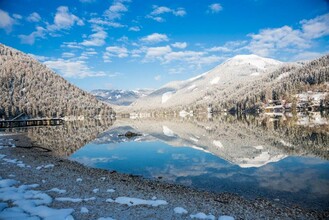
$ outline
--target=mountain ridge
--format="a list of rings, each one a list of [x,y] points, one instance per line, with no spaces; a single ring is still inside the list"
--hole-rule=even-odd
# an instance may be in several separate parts
[[[240,82],[253,80],[251,79],[263,77],[263,75],[283,64],[282,62],[267,58],[263,58],[256,55],[238,55],[229,59],[212,69],[199,75],[186,80],[169,82],[153,92],[148,96],[138,100],[131,105],[131,107],[142,109],[153,108],[152,103],[161,108],[168,108],[181,105],[187,105],[203,97],[207,97],[208,93],[218,89],[224,89],[233,84]]]
[[[95,96],[98,100],[114,105],[125,106],[129,105],[136,100],[141,97],[143,97],[149,94],[154,90],[150,89],[146,89],[128,90],[123,90],[117,89],[113,90],[109,89],[95,89],[97,90],[92,90],[90,93]]]

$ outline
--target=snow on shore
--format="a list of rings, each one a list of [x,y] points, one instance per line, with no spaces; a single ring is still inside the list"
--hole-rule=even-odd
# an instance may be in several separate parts
[[[71,215],[74,209],[69,208],[59,209],[49,208],[47,205],[51,204],[53,200],[48,194],[32,189],[40,186],[37,184],[14,186],[18,184],[18,181],[11,179],[0,179],[0,200],[6,202],[1,205],[2,209],[0,213],[1,219],[38,219],[53,220],[57,219],[59,220],[74,219]],[[15,206],[9,208],[8,204],[11,203]]]
[[[124,204],[129,206],[146,205],[152,206],[155,207],[162,205],[167,205],[168,203],[164,200],[146,200],[137,198],[125,197],[119,197],[114,200],[112,199],[107,199],[106,202],[116,202],[114,203]]]

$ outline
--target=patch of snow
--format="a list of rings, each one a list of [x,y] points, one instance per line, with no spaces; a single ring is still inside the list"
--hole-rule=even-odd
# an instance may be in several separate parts
[[[184,110],[183,110],[179,112],[179,116],[181,117],[185,117],[189,115],[192,116],[193,116],[193,112],[191,111],[192,112],[188,112]]]
[[[231,216],[223,215],[224,216],[219,216],[218,220],[233,220],[235,219]]]
[[[216,77],[210,81],[210,83],[211,85],[218,84],[218,83],[220,79],[220,77]]]
[[[81,207],[80,213],[84,214],[89,213],[89,210],[85,207]]]
[[[189,212],[187,210],[181,207],[175,207],[174,210],[175,213],[178,214],[186,214]]]
[[[101,177],[100,180],[104,181],[106,178],[107,177]]]
[[[27,167],[30,168],[31,166],[25,164],[21,161],[16,159],[13,159],[3,158],[7,155],[2,155],[0,159],[2,158],[2,160],[8,163],[16,164],[17,166],[23,168]]]
[[[128,205],[129,206],[146,205],[152,206],[155,207],[162,205],[167,205],[168,203],[164,200],[146,200],[137,198],[125,197],[119,197],[114,200],[112,199],[105,200],[108,202],[114,202],[120,204]]]
[[[193,220],[193,218],[200,219],[204,219],[215,220],[215,216],[210,214],[208,215],[204,214],[206,213],[200,212],[198,213],[193,215],[192,213],[190,216]]]
[[[191,140],[195,142],[198,142],[199,140],[193,137],[190,137],[190,141]]]
[[[246,65],[250,65],[255,67],[259,69],[266,69],[267,66],[275,66],[281,64],[281,62],[280,61],[272,60],[274,59],[265,58],[252,54],[250,55],[238,55],[232,58],[227,60],[224,64],[232,66]]]
[[[169,137],[174,137],[175,135],[173,131],[166,126],[163,126],[163,131],[164,135],[165,135]]]
[[[110,217],[102,217],[97,219],[98,220],[116,220]]]
[[[66,190],[64,190],[56,188],[51,188],[53,189],[48,190],[48,192],[55,192],[59,194],[65,194],[66,192]]]
[[[82,182],[82,178],[78,178],[77,177],[76,182]]]
[[[260,167],[272,162],[276,162],[285,158],[287,156],[285,155],[277,155],[273,156],[268,153],[270,152],[264,151],[266,152],[261,152],[261,154],[255,157],[251,158],[244,158],[242,159],[242,163],[237,164],[242,168]]]
[[[186,89],[188,90],[192,90],[197,87],[196,86],[195,84],[194,84],[190,86]]]
[[[165,103],[166,102],[172,97],[173,93],[174,92],[167,92],[163,94],[162,97],[162,103]]]
[[[201,151],[212,154],[213,153],[200,147],[198,147],[194,145],[192,145],[191,148]]]
[[[93,192],[94,193],[98,193],[99,191],[99,189],[97,188],[92,190]]]
[[[259,76],[260,74],[260,72],[253,72],[255,73],[251,73],[250,76]]]
[[[37,167],[37,168],[35,169],[40,170],[44,168],[46,169],[49,168],[53,168],[54,166],[54,164],[50,164],[46,165],[42,165]]]
[[[108,189],[106,192],[112,193],[116,191],[113,189]]]
[[[280,80],[288,76],[289,76],[290,72],[286,72],[281,74],[280,74],[277,79]]]
[[[255,149],[260,150],[264,149],[264,147],[260,145],[258,146],[253,146]]]
[[[155,200],[158,198],[155,196],[154,196],[150,199]]]
[[[46,205],[52,204],[52,198],[48,195],[40,191],[32,190],[29,188],[34,188],[39,186],[38,184],[22,185],[18,187],[11,186],[18,183],[18,181],[10,179],[0,180],[0,200],[5,201],[10,201],[13,207],[8,208],[4,207],[0,213],[1,219],[42,219],[53,220],[57,219],[62,220],[68,220],[74,218],[70,215],[75,209],[58,209],[50,208]]]
[[[215,140],[214,139],[213,144],[219,148],[224,148],[224,147],[220,141],[219,140]]]

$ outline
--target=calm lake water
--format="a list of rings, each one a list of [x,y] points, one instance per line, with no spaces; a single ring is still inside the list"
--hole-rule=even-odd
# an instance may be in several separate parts
[[[292,205],[296,204],[311,209],[326,209],[329,205],[329,117],[316,113],[309,115],[300,115],[296,117],[284,116],[266,116],[258,117],[248,116],[236,119],[232,116],[220,116],[212,118],[183,119],[179,118],[169,120],[159,119],[154,120],[146,119],[135,120],[125,119],[119,119],[112,124],[100,122],[84,122],[68,123],[62,127],[52,127],[27,129],[28,135],[33,141],[41,145],[52,149],[55,154],[75,160],[89,166],[130,174],[137,175],[152,179],[180,184],[207,191],[236,193],[247,198],[265,197],[271,200]],[[118,137],[129,130],[143,135],[132,138]]]

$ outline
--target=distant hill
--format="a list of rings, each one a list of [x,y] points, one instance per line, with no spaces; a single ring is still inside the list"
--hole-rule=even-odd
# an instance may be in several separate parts
[[[211,105],[216,109],[221,110],[225,109],[235,111],[255,109],[265,102],[269,99],[288,99],[292,100],[296,94],[310,90],[326,92],[329,92],[328,84],[329,80],[329,55],[313,61],[302,63],[285,63],[275,60],[254,55],[237,55],[221,64],[213,69],[200,75],[184,81],[177,81],[171,82],[156,90],[145,97],[139,99],[130,106],[134,110],[169,109],[187,109],[206,108],[206,106]]]
[[[91,93],[93,95],[99,100],[112,104],[120,106],[127,106],[129,105],[138,99],[142,97],[144,97],[151,93],[154,90],[148,89],[128,90],[112,90],[98,89],[96,90],[92,90]]]
[[[97,100],[95,97],[71,84],[47,67],[31,57],[19,51],[1,44],[0,46],[0,118],[11,118],[20,114],[24,113],[30,117],[54,117],[75,116],[94,117],[97,115],[104,115],[109,116],[114,112],[110,106]]]

